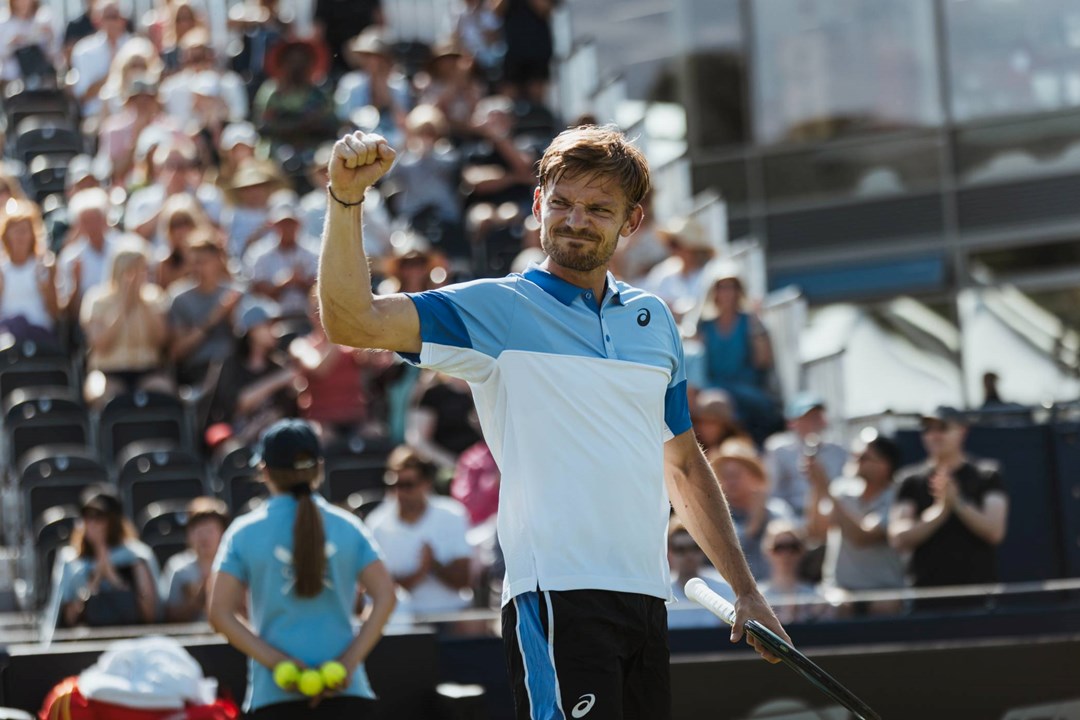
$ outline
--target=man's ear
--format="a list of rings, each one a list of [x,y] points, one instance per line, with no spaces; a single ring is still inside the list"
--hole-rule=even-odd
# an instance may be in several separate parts
[[[532,213],[537,222],[541,222],[541,209],[543,193],[541,187],[537,186],[534,190],[534,194],[532,208]]]
[[[620,236],[627,237],[633,234],[640,226],[644,219],[644,209],[639,203],[631,211],[627,219],[620,230]]]

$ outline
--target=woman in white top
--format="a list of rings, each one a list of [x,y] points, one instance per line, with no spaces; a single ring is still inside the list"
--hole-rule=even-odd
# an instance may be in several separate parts
[[[15,53],[21,48],[38,46],[55,67],[57,62],[57,50],[50,11],[40,6],[39,0],[8,0],[6,9],[0,12],[0,81],[5,83],[22,78],[21,67]]]
[[[89,403],[102,404],[117,393],[139,390],[154,390],[166,392],[172,389],[162,372],[162,360],[168,337],[167,314],[169,306],[168,296],[155,284],[148,282],[149,264],[148,253],[141,238],[129,234],[112,253],[109,280],[91,289],[82,304],[80,321],[88,342],[86,398]]]
[[[36,205],[27,200],[11,198],[6,201],[0,221],[0,238],[4,251],[0,264],[0,325],[20,339],[55,341],[55,324],[60,312],[56,287],[56,260],[47,250],[46,235],[41,215]]]
[[[150,41],[142,37],[133,37],[119,48],[110,64],[107,78],[99,95],[104,104],[102,114],[105,117],[119,113],[123,110],[125,102],[125,91],[136,77],[141,77],[156,83],[161,77],[163,65],[156,48]]]

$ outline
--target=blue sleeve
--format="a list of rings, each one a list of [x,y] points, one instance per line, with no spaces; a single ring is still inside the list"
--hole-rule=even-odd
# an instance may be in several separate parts
[[[242,556],[240,551],[235,524],[228,529],[223,537],[213,564],[213,572],[225,572],[233,576],[245,584],[249,584],[249,571],[248,564]]]
[[[420,321],[420,335],[423,343],[431,343],[453,347],[471,349],[472,343],[468,329],[450,293],[444,291],[436,290],[408,295],[415,305]],[[414,363],[420,363],[420,355],[402,352],[402,356]]]
[[[510,333],[513,315],[517,302],[517,292],[513,277],[494,280],[481,280],[449,286],[435,290],[408,295],[416,308],[419,317],[422,346],[420,355],[401,353],[402,357],[411,363],[438,370],[471,382],[481,381],[504,348]]]
[[[675,363],[665,395],[664,408],[664,418],[665,424],[674,437],[688,431],[692,426],[688,405],[686,367],[684,350],[682,338],[674,319],[668,310],[666,314],[671,332],[673,354],[675,359]]]

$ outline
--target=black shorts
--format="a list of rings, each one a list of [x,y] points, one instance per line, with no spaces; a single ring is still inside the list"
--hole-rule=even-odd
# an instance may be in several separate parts
[[[515,597],[502,611],[503,640],[515,701],[517,720],[669,720],[671,699],[667,634],[667,612],[663,599],[639,594],[593,590],[530,592]]]
[[[310,718],[322,720],[362,720],[375,717],[375,701],[368,699],[350,696],[337,696],[322,700],[315,709],[310,709],[308,700],[291,701],[267,705],[244,715],[247,720],[293,720],[297,718]]]

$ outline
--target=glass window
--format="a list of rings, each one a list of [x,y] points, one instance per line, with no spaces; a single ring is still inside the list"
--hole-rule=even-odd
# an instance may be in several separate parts
[[[964,185],[974,185],[1080,171],[1080,112],[1073,111],[984,123],[959,129],[955,134],[955,156],[958,175]]]
[[[749,139],[745,125],[747,116],[746,61],[743,52],[743,30],[741,4],[738,0],[677,0],[676,11],[677,35],[683,43],[681,50],[686,59],[683,63],[685,102],[688,108],[690,139],[694,148],[716,148],[744,143]]]
[[[998,277],[1013,274],[1022,274],[1051,273],[1067,268],[1072,269],[1080,269],[1080,242],[1072,240],[1067,242],[1058,242],[990,250],[973,253],[970,260],[972,267],[984,267]],[[1080,303],[1072,308],[1074,313],[1080,313]],[[1075,324],[1080,328],[1080,321]],[[1075,292],[1080,293],[1080,288]]]
[[[932,0],[762,0],[752,3],[754,112],[755,136],[760,143],[809,142],[863,132],[881,132],[938,125],[941,121]]]
[[[727,160],[715,162],[699,162],[694,164],[692,170],[692,178],[693,190],[695,194],[712,189],[726,201],[729,214],[738,215],[746,212],[748,200],[747,167],[745,160]]]
[[[591,40],[596,46],[598,67],[603,80],[620,74],[626,82],[627,99],[635,100],[652,100],[652,93],[661,92],[671,83],[675,39],[673,10],[670,2],[656,2],[652,0],[571,0],[567,3],[573,35],[576,41]]]
[[[932,190],[940,187],[942,175],[939,134],[891,139],[876,138],[856,143],[835,144],[766,156],[763,161],[765,191],[770,207],[832,198],[871,198]]]
[[[1075,0],[946,0],[946,13],[952,112],[955,119],[962,122],[987,117],[1052,110],[1080,106],[1080,4]]]

